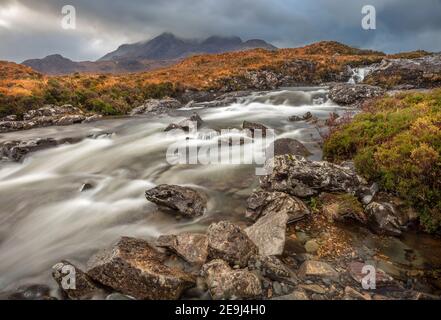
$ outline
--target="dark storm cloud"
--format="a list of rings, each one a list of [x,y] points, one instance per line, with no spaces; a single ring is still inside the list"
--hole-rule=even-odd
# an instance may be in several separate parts
[[[129,1],[115,0],[0,0],[0,59],[20,61],[27,58],[40,57],[53,53],[59,53],[76,60],[95,59],[115,48],[122,43],[149,39],[162,32],[169,31],[183,37],[202,37],[215,34],[222,35],[238,35],[245,39],[254,38],[261,38],[283,47],[295,46],[321,40],[335,40],[356,46],[383,50],[387,52],[421,49],[436,51],[441,50],[441,0],[333,0],[195,0],[133,0]],[[61,25],[61,7],[67,4],[75,6],[77,13],[77,30],[62,30]],[[377,11],[377,29],[369,31],[361,29],[361,8],[365,5],[374,5]]]

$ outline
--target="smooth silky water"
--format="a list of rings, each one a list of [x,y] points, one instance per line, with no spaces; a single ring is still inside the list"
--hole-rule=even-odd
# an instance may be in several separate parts
[[[308,111],[320,119],[327,119],[332,112],[343,113],[347,110],[327,100],[327,88],[288,88],[279,91],[258,93],[243,98],[241,102],[224,107],[175,110],[172,115],[149,116],[103,120],[99,122],[62,127],[49,127],[0,135],[0,141],[48,137],[86,137],[94,133],[111,133],[97,138],[87,138],[76,144],[68,144],[28,155],[22,163],[0,163],[0,291],[12,290],[21,285],[38,283],[48,285],[55,289],[57,284],[51,279],[51,266],[63,259],[67,259],[83,267],[90,256],[98,250],[109,246],[123,236],[131,236],[151,240],[162,234],[190,231],[203,231],[211,222],[225,219],[243,222],[247,197],[258,184],[258,178],[255,174],[255,165],[170,165],[166,158],[167,148],[176,141],[186,141],[184,135],[171,136],[164,132],[166,125],[182,120],[196,111],[204,121],[206,127],[214,129],[239,128],[244,120],[262,123],[274,129],[278,138],[287,137],[298,139],[311,151],[311,160],[320,160],[322,156],[319,129],[312,123],[288,121],[288,117],[295,115],[301,116]],[[163,183],[191,186],[204,191],[209,197],[208,210],[204,216],[195,220],[178,220],[174,217],[161,212],[145,199],[144,193],[148,189]],[[83,183],[92,183],[94,188],[85,192],[79,192]],[[392,255],[401,255],[391,250]]]

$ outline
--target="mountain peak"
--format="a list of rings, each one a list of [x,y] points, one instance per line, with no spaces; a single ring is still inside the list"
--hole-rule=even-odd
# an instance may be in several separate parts
[[[272,50],[277,49],[263,40],[256,39],[243,42],[241,38],[236,36],[227,36],[214,35],[202,40],[196,39],[186,39],[178,37],[170,32],[165,32],[148,41],[122,45],[116,50],[102,57],[99,61],[106,61],[132,59],[159,60],[174,60],[184,58],[194,54],[213,53],[220,53],[245,50],[256,48],[262,48]]]

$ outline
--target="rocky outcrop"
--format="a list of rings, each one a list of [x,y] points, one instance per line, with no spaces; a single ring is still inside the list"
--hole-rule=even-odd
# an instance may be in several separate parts
[[[13,115],[0,120],[0,133],[5,132],[30,129],[38,127],[43,127],[57,125],[61,126],[94,121],[99,119],[100,115],[86,114],[80,109],[71,105],[56,106],[52,105],[49,105],[42,108],[28,111],[23,116],[23,120],[18,120],[19,118]]]
[[[389,89],[394,88],[398,89],[425,88],[431,88],[441,86],[441,54],[435,54],[415,59],[384,59],[381,63],[371,66],[372,71],[371,71],[364,80],[364,83],[384,87]]]
[[[329,98],[336,103],[342,105],[358,105],[365,100],[376,97],[381,96],[385,94],[385,90],[379,87],[367,85],[359,84],[347,84],[339,84],[332,87],[329,92]]]
[[[221,259],[227,261],[232,266],[246,267],[251,256],[257,253],[257,247],[250,239],[247,234],[238,226],[226,221],[219,221],[221,222],[211,224],[207,230],[209,250],[209,257],[212,259]]]
[[[259,190],[254,192],[247,200],[247,206],[246,217],[256,221],[260,218],[269,214],[284,213],[288,215],[288,222],[292,222],[300,220],[310,213],[310,212],[306,205],[298,198],[282,192],[271,192]]]
[[[99,252],[89,260],[87,274],[94,280],[121,293],[131,296],[137,299],[168,300],[179,298],[184,290],[193,286],[196,281],[193,277],[179,269],[166,266],[163,262],[163,257],[146,241],[127,237],[123,237],[113,248]]]
[[[339,166],[326,161],[311,161],[299,156],[291,156],[285,155],[283,156],[276,156],[274,160],[272,173],[261,178],[260,183],[262,189],[270,191],[281,191],[299,197],[307,197],[318,194],[323,191],[334,192],[341,192],[354,193],[364,181],[350,168]],[[271,166],[271,163],[266,164]]]
[[[159,247],[164,247],[174,252],[188,262],[200,265],[204,264],[206,262],[208,254],[208,238],[205,234],[187,233],[183,233],[178,235],[167,235],[161,236],[157,239],[156,244]]]
[[[52,267],[52,275],[54,279],[58,284],[61,291],[71,300],[90,299],[102,291],[102,290],[90,277],[77,267],[71,263],[67,261],[62,261]]]
[[[170,211],[174,214],[188,218],[194,218],[203,215],[207,206],[207,200],[205,195],[191,188],[172,185],[161,185],[146,191],[145,195],[148,200],[156,204],[161,208],[166,209],[167,212]]]
[[[245,231],[248,236],[258,248],[259,254],[264,255],[281,255],[285,246],[286,232],[286,228],[289,217],[286,212],[281,211],[272,213],[262,216],[254,225],[245,229]]]
[[[169,131],[177,129],[182,130],[186,132],[188,132],[191,130],[199,129],[203,125],[203,121],[197,113],[194,113],[192,116],[179,122],[180,123],[173,123],[167,126],[167,127],[164,131],[168,132]]]
[[[78,142],[81,138],[71,138],[61,139],[57,140],[53,138],[35,138],[37,139],[23,140],[18,140],[8,141],[0,143],[0,159],[11,161],[20,162],[30,153],[46,149],[60,145],[66,143],[73,143]]]
[[[130,114],[131,116],[152,113],[158,114],[167,112],[171,110],[177,109],[182,107],[182,103],[175,99],[167,97],[162,99],[149,99],[145,101],[143,105],[133,109]]]
[[[312,154],[308,151],[308,150],[302,143],[295,139],[287,138],[276,139],[273,143],[272,142],[268,148],[272,148],[273,152],[274,152],[274,156],[287,154],[296,155],[307,157],[308,156]]]
[[[202,273],[205,278],[211,295],[213,299],[250,299],[259,297],[262,293],[261,281],[256,275],[244,269],[240,270],[234,270],[224,261],[217,259],[205,264],[202,268]]]

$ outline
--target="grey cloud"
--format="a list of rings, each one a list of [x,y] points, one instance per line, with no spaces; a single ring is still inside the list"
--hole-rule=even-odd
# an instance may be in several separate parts
[[[39,27],[39,21],[35,21],[35,27],[14,25],[7,29],[0,27],[0,59],[20,61],[27,58],[40,57],[53,53],[59,53],[76,60],[96,59],[124,42],[132,42],[149,39],[162,32],[169,31],[183,37],[203,37],[215,34],[220,35],[238,35],[245,39],[254,38],[261,38],[283,47],[297,46],[320,40],[337,40],[354,46],[384,50],[388,52],[421,49],[436,51],[441,51],[441,0],[423,0],[419,1],[407,0],[315,0],[271,0],[134,0],[128,1],[106,0],[72,0],[68,1],[54,0],[0,0],[0,9],[15,4],[21,5],[49,22]],[[61,7],[68,2],[77,8],[78,31],[68,32],[60,28]],[[374,5],[377,10],[377,30],[367,31],[361,28],[361,8],[367,4]]]

